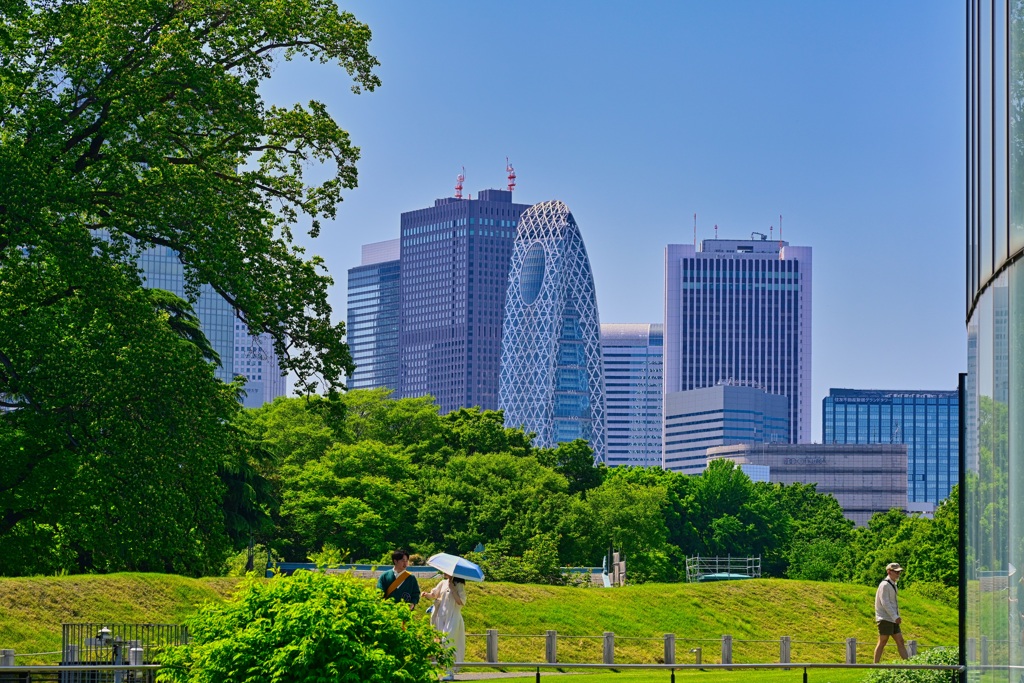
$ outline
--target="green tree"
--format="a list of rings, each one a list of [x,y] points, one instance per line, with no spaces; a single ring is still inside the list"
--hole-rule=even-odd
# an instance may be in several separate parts
[[[23,258],[26,250],[46,251],[60,261],[83,258],[64,249],[65,240],[109,236],[108,251],[125,259],[150,245],[173,249],[182,261],[193,294],[205,282],[235,306],[252,331],[270,333],[284,370],[294,373],[300,388],[335,387],[351,366],[341,324],[332,324],[326,291],[331,282],[318,258],[307,258],[293,240],[293,229],[308,218],[312,237],[319,233],[321,218],[333,218],[344,189],[355,187],[358,150],[319,102],[285,108],[265,104],[259,90],[278,60],[299,57],[340,65],[354,80],[353,90],[374,89],[380,82],[372,71],[378,61],[368,53],[370,30],[327,0],[296,0],[285,5],[244,0],[156,4],[133,1],[94,0],[72,3],[34,3],[11,0],[3,16],[4,58],[0,64],[0,264]],[[313,162],[329,166],[325,181],[309,184],[304,173]],[[103,259],[83,257],[93,268],[106,268]]]
[[[698,533],[698,547],[687,552],[708,555],[741,555],[766,557],[778,551],[790,534],[791,518],[787,511],[776,506],[769,492],[760,487],[756,487],[742,470],[731,461],[718,459],[710,462],[706,470],[693,482],[686,505],[692,515],[693,525]]]
[[[60,569],[147,569],[207,573],[225,549],[223,510],[210,511],[225,489],[216,472],[227,462],[237,389],[215,381],[199,337],[187,338],[194,325],[178,303],[142,290],[134,259],[143,248],[173,249],[184,267],[190,299],[206,284],[235,307],[249,331],[270,333],[284,370],[295,375],[300,390],[335,390],[352,367],[341,324],[332,323],[323,264],[294,243],[293,231],[304,223],[315,237],[324,218],[332,218],[344,190],[355,186],[357,150],[319,102],[287,108],[266,105],[259,88],[278,61],[299,56],[340,65],[353,78],[355,90],[377,87],[368,28],[327,0],[297,0],[283,4],[236,0],[154,4],[131,0],[40,3],[8,0],[0,19],[0,400],[9,411],[0,414],[0,540],[6,572],[43,546],[54,550],[37,555]],[[305,169],[320,164],[330,167],[323,182],[308,183]]]
[[[668,494],[664,486],[633,483],[624,477],[609,477],[602,485],[589,491],[586,500],[586,520],[593,531],[588,535],[594,540],[590,554],[596,561],[609,546],[621,551],[627,563],[627,575],[631,582],[662,581],[675,578],[677,569],[671,562],[671,555],[667,540],[668,532],[662,512]]]
[[[347,576],[300,571],[293,576],[264,581],[250,577],[242,586],[237,596],[223,603],[206,603],[187,622],[190,644],[163,649],[161,656],[160,681],[175,683],[249,683],[257,681],[290,681],[296,683],[320,683],[324,681],[343,681],[431,683],[437,680],[437,668],[450,664],[452,656],[435,637],[436,633],[425,620],[415,618],[406,605],[383,599],[368,583]]]
[[[582,439],[577,439],[573,441],[560,443],[554,448],[536,450],[536,456],[540,462],[546,466],[551,467],[566,478],[569,483],[569,491],[574,494],[587,491],[600,485],[608,470],[604,464],[594,464],[594,453],[588,442]]]
[[[214,381],[212,365],[203,360],[200,349],[173,330],[166,312],[157,311],[144,290],[124,287],[130,274],[116,267],[97,280],[89,269],[67,272],[41,252],[29,252],[19,266],[1,269],[0,302],[30,299],[39,288],[55,288],[62,292],[73,282],[81,285],[73,296],[58,296],[51,304],[12,311],[0,304],[0,346],[18,349],[5,376],[13,392],[0,395],[13,409],[0,415],[0,546],[0,573],[143,570],[201,574],[217,569],[227,546],[221,500],[224,490],[217,474],[234,439],[226,425],[238,410],[235,388]],[[76,246],[88,250],[87,240]]]
[[[422,469],[419,484],[424,494],[418,507],[416,530],[421,546],[414,546],[424,552],[443,551],[461,554],[473,549],[477,543],[487,544],[500,540],[506,542],[508,555],[521,556],[533,538],[539,534],[560,532],[570,504],[565,478],[540,464],[534,457],[519,457],[504,453],[452,457],[442,469]]]
[[[370,441],[354,444],[336,444],[320,459],[308,461],[300,467],[285,468],[282,473],[281,536],[289,556],[304,557],[328,544],[347,551],[353,559],[377,558],[394,545],[411,543],[415,509],[411,502],[415,471],[407,455],[398,448]]]

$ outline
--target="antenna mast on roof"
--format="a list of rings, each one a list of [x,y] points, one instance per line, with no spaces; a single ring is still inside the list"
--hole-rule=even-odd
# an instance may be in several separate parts
[[[457,181],[455,187],[455,198],[462,199],[462,194],[463,186],[465,178],[465,170],[462,166],[462,171],[457,177]]]
[[[778,260],[782,261],[782,214],[778,214]]]
[[[515,189],[516,183],[516,174],[513,166],[509,163],[509,159],[510,158],[506,157],[506,171],[508,175],[508,191],[511,192]]]
[[[718,228],[717,224],[714,225],[715,234],[715,238],[717,241],[718,237]]]
[[[694,247],[696,250],[697,240],[697,215],[698,214],[694,213]]]

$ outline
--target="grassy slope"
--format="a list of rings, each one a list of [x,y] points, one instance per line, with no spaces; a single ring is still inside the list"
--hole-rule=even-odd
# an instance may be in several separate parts
[[[511,635],[539,635],[550,629],[559,631],[559,661],[601,661],[601,640],[592,637],[611,630],[617,637],[617,662],[654,662],[663,653],[662,634],[677,634],[677,661],[693,661],[687,650],[701,645],[705,662],[718,661],[720,635],[731,634],[735,641],[775,641],[763,643],[734,642],[734,661],[778,661],[778,637],[786,635],[793,637],[793,661],[843,661],[843,645],[811,646],[798,641],[841,641],[850,636],[858,639],[858,661],[867,661],[876,636],[873,624],[873,587],[777,580],[754,580],[709,584],[638,585],[613,590],[593,588],[585,589],[489,583],[468,585],[468,599],[464,613],[469,634],[482,634],[489,628],[499,629],[499,655],[503,661],[543,661],[543,638],[516,638]],[[0,579],[0,648],[12,648],[21,653],[57,651],[60,647],[60,623],[67,622],[180,623],[201,601],[222,599],[230,594],[239,580],[220,578],[195,580],[169,575],[122,574],[118,575]],[[926,646],[957,643],[957,614],[953,608],[910,594],[901,598],[906,637]],[[468,660],[484,659],[484,637],[471,635],[468,642]]]

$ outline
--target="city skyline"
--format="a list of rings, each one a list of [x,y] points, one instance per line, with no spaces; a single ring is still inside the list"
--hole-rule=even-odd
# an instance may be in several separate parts
[[[783,239],[813,247],[817,261],[812,404],[818,404],[832,386],[944,388],[966,364],[962,311],[949,303],[962,300],[963,244],[964,17],[961,8],[921,2],[850,7],[803,2],[701,6],[654,5],[626,15],[609,3],[476,7],[458,2],[436,7],[355,2],[344,5],[375,32],[371,50],[381,59],[382,88],[353,99],[334,74],[307,63],[280,65],[265,92],[275,102],[321,99],[362,149],[359,183],[309,250],[323,256],[336,281],[331,295],[336,319],[345,319],[345,271],[359,263],[359,245],[395,236],[399,214],[452,194],[457,174],[466,166],[466,192],[505,187],[505,156],[519,174],[514,201],[531,204],[558,196],[568,203],[586,231],[603,321],[619,323],[660,323],[662,255],[666,243],[693,243],[695,212],[697,241],[718,237],[744,239],[755,231],[779,236],[779,214],[783,215]],[[821,438],[817,419],[813,439]]]

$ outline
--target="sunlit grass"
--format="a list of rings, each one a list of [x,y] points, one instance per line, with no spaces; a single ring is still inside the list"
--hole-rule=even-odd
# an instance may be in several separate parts
[[[559,587],[495,583],[469,584],[465,616],[467,632],[467,661],[486,660],[486,630],[498,629],[500,662],[545,661],[545,631],[558,631],[557,652],[559,662],[600,662],[602,657],[602,632],[612,631],[616,638],[615,656],[618,663],[659,663],[664,657],[664,633],[676,635],[676,662],[694,662],[693,648],[701,647],[704,663],[719,662],[722,634],[732,634],[734,662],[778,662],[780,636],[792,637],[792,661],[844,662],[846,637],[858,639],[858,662],[868,662],[876,636],[873,614],[874,587],[767,579],[707,584],[646,584],[613,589]],[[179,623],[203,601],[223,599],[237,587],[238,579],[195,579],[159,574],[119,574],[58,577],[0,578],[0,648],[11,648],[20,653],[59,651],[62,623]],[[900,596],[906,637],[918,641],[920,647],[957,644],[957,610],[916,595]],[[707,680],[798,680],[781,672],[760,671],[756,674],[734,673],[741,678],[719,678],[728,672],[706,672]],[[846,672],[813,671],[809,672],[809,681],[845,680]],[[628,676],[659,675],[624,672],[592,680],[670,680],[667,671],[663,678],[624,678]],[[18,658],[18,664],[55,662],[54,657],[36,659]],[[574,674],[568,679],[585,683],[592,674]],[[681,672],[676,677],[695,676],[688,680],[703,680],[700,675]],[[416,613],[423,619],[426,604],[421,604]]]

